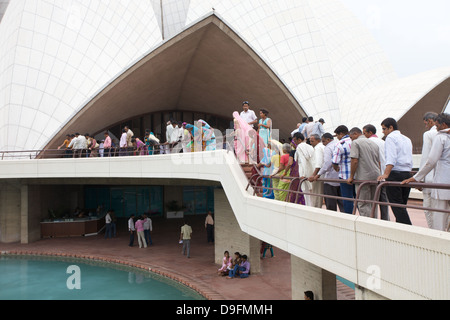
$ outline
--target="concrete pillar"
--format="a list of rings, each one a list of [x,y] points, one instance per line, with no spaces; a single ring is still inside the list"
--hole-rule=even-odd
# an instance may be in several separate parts
[[[221,265],[224,251],[229,251],[230,255],[234,258],[234,252],[239,252],[246,255],[251,265],[251,273],[256,274],[261,272],[260,253],[260,240],[249,235],[243,232],[240,227],[223,189],[215,189],[214,198],[215,239],[215,263]]]
[[[355,286],[355,300],[390,300],[385,297],[378,294],[370,290],[360,286],[356,285]]]
[[[11,243],[20,241],[21,225],[21,186],[19,181],[15,180],[4,180],[0,182],[0,242],[7,243]]]
[[[28,244],[29,242],[29,201],[28,196],[29,198],[28,189],[28,185],[22,185],[21,188],[21,205],[20,209],[21,219],[21,227],[20,238],[22,244]]]
[[[304,300],[304,291],[313,291],[315,300],[336,300],[337,298],[336,276],[333,274],[319,267],[293,255],[291,255],[291,272],[292,294],[292,300]]]

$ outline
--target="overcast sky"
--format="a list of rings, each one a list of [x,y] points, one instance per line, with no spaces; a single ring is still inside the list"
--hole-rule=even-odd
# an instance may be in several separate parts
[[[340,0],[366,25],[383,48],[399,76],[403,77],[442,67],[450,67],[450,0]]]

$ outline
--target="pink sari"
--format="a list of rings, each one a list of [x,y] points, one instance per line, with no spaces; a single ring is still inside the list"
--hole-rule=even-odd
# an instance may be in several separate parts
[[[234,119],[235,133],[235,151],[237,159],[242,163],[246,163],[257,164],[264,157],[263,151],[266,146],[263,140],[253,128],[240,117],[239,113],[236,110],[233,114]]]

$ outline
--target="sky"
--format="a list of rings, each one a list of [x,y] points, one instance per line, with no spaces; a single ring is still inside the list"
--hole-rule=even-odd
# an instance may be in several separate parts
[[[450,0],[341,0],[368,28],[386,53],[398,75],[404,77],[442,67],[450,67]]]

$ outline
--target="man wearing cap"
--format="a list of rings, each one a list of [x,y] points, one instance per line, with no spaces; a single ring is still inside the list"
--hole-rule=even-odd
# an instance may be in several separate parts
[[[249,109],[249,103],[248,101],[244,101],[242,105],[243,109],[244,110],[240,113],[240,117],[246,122],[253,128],[253,125],[258,123],[257,117],[254,111]]]
[[[311,136],[316,134],[317,135],[320,137],[320,140],[325,132],[323,125],[325,122],[323,118],[322,117],[319,121],[315,123],[311,133]]]

